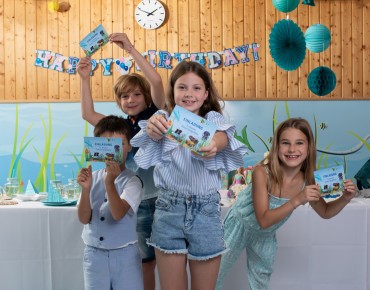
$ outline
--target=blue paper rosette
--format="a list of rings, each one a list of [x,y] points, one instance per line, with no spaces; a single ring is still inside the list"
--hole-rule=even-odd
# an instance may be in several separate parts
[[[272,29],[269,38],[269,43],[270,53],[273,59],[278,66],[283,69],[289,71],[297,69],[302,63],[305,57],[306,51],[306,44],[304,35],[302,31],[297,24],[291,20],[283,19],[276,23]]]
[[[297,8],[300,2],[300,0],[274,0],[272,1],[275,8],[281,12],[286,13],[290,12]]]
[[[328,48],[330,44],[331,40],[331,34],[329,29],[325,26],[321,24],[316,24],[309,27],[306,32],[305,35],[307,49],[308,49],[312,52],[317,53],[322,52]]]
[[[315,94],[319,96],[324,96],[328,94],[333,91],[336,85],[336,76],[334,72],[329,68],[324,66],[320,66],[312,70],[308,76],[307,83],[310,90]]]

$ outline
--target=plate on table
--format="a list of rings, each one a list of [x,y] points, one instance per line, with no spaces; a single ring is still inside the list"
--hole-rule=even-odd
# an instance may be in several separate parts
[[[23,201],[36,201],[41,200],[45,198],[46,197],[39,194],[16,194],[15,199],[17,199]]]
[[[77,199],[70,199],[60,202],[49,201],[47,200],[42,201],[42,203],[43,203],[48,206],[72,206],[77,204]]]

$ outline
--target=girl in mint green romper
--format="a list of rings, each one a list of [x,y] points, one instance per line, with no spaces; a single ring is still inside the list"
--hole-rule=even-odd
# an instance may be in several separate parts
[[[253,171],[252,182],[248,187],[239,193],[236,202],[230,210],[224,222],[224,235],[227,246],[230,250],[222,257],[216,290],[221,290],[223,279],[231,269],[243,249],[247,251],[247,269],[249,285],[251,290],[268,290],[270,277],[272,273],[277,246],[276,239],[276,230],[284,224],[296,207],[309,202],[311,207],[323,218],[328,219],[339,213],[356,194],[356,188],[352,180],[345,180],[342,196],[336,200],[328,203],[321,197],[319,187],[314,180],[314,172],[316,165],[316,150],[314,138],[309,124],[306,120],[299,118],[290,118],[280,124],[275,131],[269,154]]]
[[[276,230],[288,219],[290,215],[286,217],[281,221],[266,229],[262,229],[257,222],[254,210],[252,198],[252,183],[247,188],[240,192],[235,203],[230,210],[224,220],[224,238],[227,245],[230,249],[222,258],[217,284],[217,290],[222,289],[223,279],[231,269],[239,257],[242,251],[246,248],[247,258],[247,265],[248,279],[251,289],[259,289],[264,290],[268,289],[269,280],[273,269],[274,260],[277,247],[276,238]],[[279,198],[269,194],[270,200],[270,209],[279,207],[289,200],[284,198]]]

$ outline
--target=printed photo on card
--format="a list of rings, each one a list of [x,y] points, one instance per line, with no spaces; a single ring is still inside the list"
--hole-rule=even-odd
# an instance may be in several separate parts
[[[110,160],[116,161],[121,164],[123,161],[122,138],[89,137],[84,137],[85,157],[86,161],[97,162],[104,162]]]
[[[177,142],[183,146],[188,148],[193,151],[203,156],[203,153],[198,151],[201,147],[209,145],[216,131],[217,126],[211,122],[183,108],[179,106],[175,106],[168,120],[170,127],[165,135],[168,138]]]
[[[341,193],[344,187],[345,174],[344,173],[344,168],[341,164],[340,166],[329,167],[324,169],[318,170],[314,172],[315,183],[319,185],[320,187],[320,192],[322,196],[325,196],[330,194]]]
[[[109,36],[103,26],[100,24],[99,26],[92,31],[80,41],[80,45],[81,47],[84,51],[85,52],[86,56],[90,56],[99,49],[106,44],[109,40]]]

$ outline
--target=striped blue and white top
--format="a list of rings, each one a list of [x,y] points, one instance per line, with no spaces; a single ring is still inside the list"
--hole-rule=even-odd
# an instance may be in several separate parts
[[[182,146],[176,142],[165,137],[158,141],[152,140],[146,133],[147,120],[140,121],[139,124],[141,130],[131,141],[131,146],[140,147],[134,158],[138,166],[145,169],[155,165],[154,174],[154,181],[157,188],[180,193],[195,195],[205,195],[214,193],[221,188],[221,170],[228,172],[237,168],[243,166],[243,156],[247,151],[247,147],[243,144],[234,138],[235,125],[227,124],[223,115],[213,111],[211,111],[204,117],[216,125],[218,131],[224,131],[228,137],[228,146],[222,151],[217,153],[215,157],[211,159],[205,159],[192,153],[189,149]],[[155,114],[165,114],[168,118],[168,112],[161,110]]]

